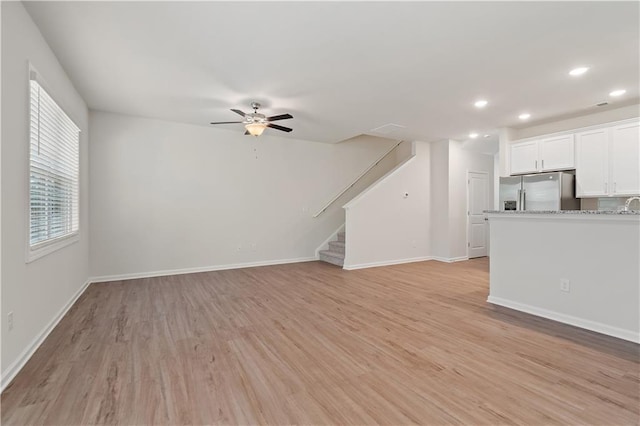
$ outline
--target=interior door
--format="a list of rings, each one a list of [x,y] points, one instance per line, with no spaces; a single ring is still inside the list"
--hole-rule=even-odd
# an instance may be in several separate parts
[[[467,234],[468,240],[468,257],[473,258],[487,256],[488,232],[488,223],[485,219],[485,215],[484,211],[488,210],[489,202],[488,179],[488,174],[480,172],[468,172],[468,230]]]

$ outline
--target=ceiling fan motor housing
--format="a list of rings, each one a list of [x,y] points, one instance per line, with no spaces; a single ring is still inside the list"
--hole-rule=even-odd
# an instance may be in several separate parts
[[[245,122],[250,123],[257,123],[255,122],[263,123],[267,123],[265,114],[255,113],[256,112],[249,114],[246,115],[247,121]]]

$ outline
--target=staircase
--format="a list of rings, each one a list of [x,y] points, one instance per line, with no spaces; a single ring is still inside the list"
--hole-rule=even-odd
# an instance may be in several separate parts
[[[338,233],[337,237],[337,241],[329,241],[329,250],[319,250],[319,260],[330,263],[334,265],[342,267],[344,265],[345,251],[345,231]]]

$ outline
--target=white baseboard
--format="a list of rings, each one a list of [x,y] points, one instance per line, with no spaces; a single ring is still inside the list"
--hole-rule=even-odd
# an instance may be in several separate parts
[[[493,296],[489,296],[487,300],[490,303],[549,319],[589,330],[636,343],[640,343],[640,333],[611,326],[601,323],[552,311],[545,309]]]
[[[468,256],[463,256],[451,258],[438,257],[436,256],[437,257],[432,257],[432,259],[438,261],[448,263],[452,263],[456,262],[469,260]]]
[[[112,275],[99,276],[90,278],[90,282],[94,283],[101,282],[118,281],[145,278],[205,272],[256,267],[278,265],[283,264],[304,262],[318,260],[315,256],[309,257],[263,261],[233,264],[188,268],[154,271],[133,273]]]
[[[424,257],[419,257],[406,259],[402,259],[387,261],[376,262],[361,264],[352,265],[344,266],[343,269],[348,270],[354,270],[375,267],[386,266],[409,263],[432,260],[433,258],[429,256]]]
[[[68,311],[88,287],[91,281],[87,280],[54,317],[49,323],[32,341],[14,362],[3,371],[0,381],[0,392],[2,392],[24,366]]]

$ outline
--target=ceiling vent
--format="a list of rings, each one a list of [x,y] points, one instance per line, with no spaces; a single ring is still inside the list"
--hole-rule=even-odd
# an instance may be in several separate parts
[[[390,123],[373,129],[370,131],[379,134],[388,135],[405,128],[405,126],[398,125],[396,124]]]

